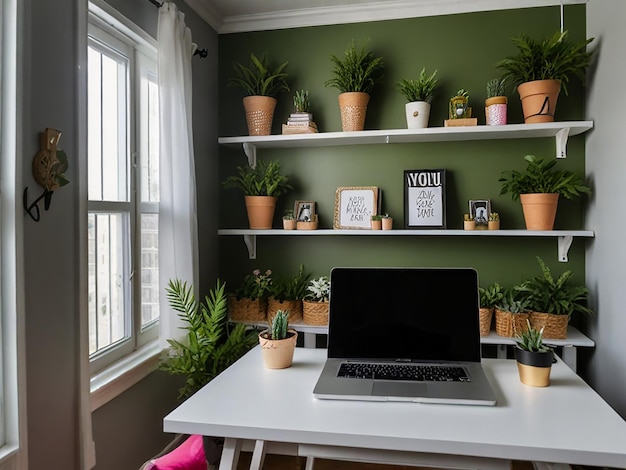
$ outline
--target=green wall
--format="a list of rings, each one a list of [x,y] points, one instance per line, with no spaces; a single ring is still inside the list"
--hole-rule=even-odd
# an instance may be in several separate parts
[[[245,62],[251,51],[258,55],[266,51],[275,63],[289,61],[290,89],[309,89],[314,117],[321,131],[341,131],[336,89],[323,87],[330,74],[329,54],[342,55],[349,42],[369,40],[369,47],[385,61],[385,81],[372,92],[365,129],[405,129],[404,99],[394,88],[399,79],[416,77],[422,67],[438,70],[439,84],[431,112],[430,127],[440,127],[447,116],[448,99],[460,88],[468,89],[475,116],[484,124],[485,83],[498,74],[494,63],[515,52],[510,38],[525,32],[536,38],[552,34],[559,28],[559,7],[548,7],[494,12],[223,35],[219,37],[220,104],[220,136],[247,135],[241,90],[227,87],[233,61]],[[273,226],[279,229],[281,213],[298,199],[317,201],[321,229],[332,227],[335,189],[340,186],[375,185],[382,189],[382,209],[394,217],[394,228],[403,228],[403,170],[440,167],[447,169],[447,228],[460,229],[469,199],[491,199],[493,209],[501,214],[503,229],[524,228],[521,207],[507,195],[499,196],[501,170],[524,167],[523,155],[532,154],[552,159],[555,153],[554,139],[517,139],[505,140],[258,150],[259,159],[279,159],[295,190],[280,198]],[[326,274],[335,265],[472,266],[479,271],[482,285],[495,281],[509,286],[539,272],[535,256],[541,256],[557,272],[571,268],[580,282],[584,281],[584,239],[574,240],[567,265],[557,261],[557,239],[483,237],[370,237],[365,236],[257,237],[257,259],[249,261],[242,237],[220,237],[220,276],[233,288],[246,273],[257,267],[291,275],[301,262],[314,275]],[[237,190],[220,190],[220,228],[248,227],[242,195]],[[559,121],[583,119],[583,87],[577,83],[571,85],[569,96],[561,95],[556,116]],[[556,229],[582,229],[585,201],[561,201],[556,223]],[[580,5],[565,7],[565,26],[574,41],[585,38],[585,7]],[[584,173],[584,135],[568,139],[568,158],[557,165]],[[220,181],[245,162],[242,150],[220,147]],[[291,92],[280,95],[272,133],[278,134],[291,109]],[[522,123],[521,106],[516,92],[510,92],[509,123]]]

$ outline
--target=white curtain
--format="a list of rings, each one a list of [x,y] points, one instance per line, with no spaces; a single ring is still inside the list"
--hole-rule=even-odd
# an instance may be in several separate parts
[[[180,322],[175,312],[169,307],[165,293],[165,289],[170,279],[181,279],[198,288],[198,255],[196,197],[196,190],[192,126],[192,95],[191,62],[194,48],[190,29],[185,25],[184,14],[178,11],[174,3],[165,2],[159,10],[158,33],[158,73],[160,96],[160,170],[159,243],[160,301],[160,344],[162,348],[167,347],[167,338],[181,337]]]

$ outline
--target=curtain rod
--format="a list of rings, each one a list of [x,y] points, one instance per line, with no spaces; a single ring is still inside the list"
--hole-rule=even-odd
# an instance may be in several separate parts
[[[202,49],[196,48],[196,49],[193,54],[193,57],[197,55],[201,58],[206,58],[208,55],[208,51],[206,48]],[[161,8],[165,2],[161,3],[156,0],[147,0],[158,8]]]

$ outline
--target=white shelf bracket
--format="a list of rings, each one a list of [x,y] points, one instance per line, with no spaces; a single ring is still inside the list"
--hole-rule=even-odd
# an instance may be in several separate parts
[[[573,236],[569,235],[565,236],[558,236],[558,258],[560,262],[568,262],[568,252],[571,246],[573,240]]]
[[[255,168],[257,160],[256,155],[256,146],[250,143],[246,142],[244,143],[243,144],[243,150],[245,154],[247,157],[250,167]]]
[[[256,235],[243,235],[244,239],[244,242],[248,250],[249,258],[250,259],[256,259]]]
[[[555,137],[556,141],[556,158],[567,158],[567,142],[569,134],[570,129],[569,128],[563,128],[558,131]]]

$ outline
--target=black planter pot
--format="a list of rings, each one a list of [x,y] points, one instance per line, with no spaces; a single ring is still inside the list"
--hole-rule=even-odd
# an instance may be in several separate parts
[[[526,385],[537,387],[545,387],[550,385],[550,377],[551,367],[554,357],[553,351],[539,352],[532,352],[516,347],[515,352],[520,381]]]
[[[516,346],[515,351],[515,357],[517,361],[525,365],[537,367],[551,367],[554,359],[554,354],[552,350],[543,352],[533,352],[524,350]]]

